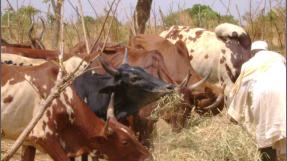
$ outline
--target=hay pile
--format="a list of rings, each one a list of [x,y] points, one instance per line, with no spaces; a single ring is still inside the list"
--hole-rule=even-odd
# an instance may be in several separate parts
[[[153,141],[154,148],[152,150],[153,157],[155,161],[236,161],[234,160],[243,161],[259,161],[259,155],[254,141],[240,126],[230,123],[226,116],[226,109],[221,114],[212,117],[208,116],[200,116],[193,112],[191,117],[188,123],[188,127],[184,129],[179,133],[173,133],[168,125],[163,120],[159,120],[157,123]],[[180,97],[175,97],[173,94],[171,98],[168,98],[173,102],[166,102],[167,107],[163,104],[155,110],[158,111],[171,110],[170,104],[176,104],[179,102],[174,98],[180,99]],[[164,97],[164,102],[169,99]],[[163,100],[159,101],[162,103]]]

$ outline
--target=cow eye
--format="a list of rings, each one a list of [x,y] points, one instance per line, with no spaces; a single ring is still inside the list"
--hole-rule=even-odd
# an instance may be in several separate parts
[[[135,81],[141,80],[141,78],[136,76],[132,77],[129,79],[133,82],[137,82]]]
[[[122,143],[125,147],[126,146],[128,145],[128,141],[127,140],[123,140]]]

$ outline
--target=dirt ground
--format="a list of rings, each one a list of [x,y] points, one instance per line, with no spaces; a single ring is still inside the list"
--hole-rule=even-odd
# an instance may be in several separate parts
[[[15,141],[1,138],[1,156],[3,156],[8,150],[12,145],[14,142]],[[44,153],[37,150],[36,152],[35,161],[52,161],[54,160],[50,158],[50,156]],[[21,159],[21,147],[14,155],[10,160],[11,161],[20,161]],[[79,156],[78,158],[77,156],[76,161],[80,161],[81,160]],[[91,158],[88,159],[91,160]]]
[[[3,156],[8,150],[12,145],[14,142],[13,140],[3,139],[2,137],[1,142],[1,156]],[[36,150],[36,155],[35,160],[38,161],[53,161],[47,154],[37,151]],[[16,153],[10,160],[13,161],[20,161],[21,159],[21,147]]]

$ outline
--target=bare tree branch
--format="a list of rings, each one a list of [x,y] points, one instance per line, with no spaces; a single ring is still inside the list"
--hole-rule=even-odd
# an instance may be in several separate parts
[[[242,26],[242,23],[241,16],[240,12],[238,8],[238,5],[236,3],[236,9],[238,14],[240,26]]]
[[[110,11],[111,12],[113,4],[114,4],[116,0],[113,0],[113,1],[109,10],[108,11],[103,24],[99,35],[97,39],[93,44],[91,50],[90,48],[89,54],[92,50],[93,52],[93,50],[98,42],[102,34],[106,23],[109,16]]]
[[[70,0],[68,0],[68,2],[73,9],[76,13],[78,16],[79,18],[80,16],[80,14],[77,8],[72,4]]]
[[[96,18],[100,17],[99,16],[94,7],[90,1],[91,0],[88,0],[89,3],[95,14]]]
[[[15,11],[10,2],[8,1],[10,0],[6,0],[9,6],[9,10],[10,8],[14,13]]]
[[[82,22],[82,26],[84,34],[86,49],[86,51],[89,55],[90,51],[89,42],[87,34],[86,27],[84,19],[83,12],[82,4],[81,0],[78,0],[78,3],[80,11],[80,17]]]

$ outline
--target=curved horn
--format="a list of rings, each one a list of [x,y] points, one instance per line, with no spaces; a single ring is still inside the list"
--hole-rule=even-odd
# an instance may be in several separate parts
[[[115,69],[106,62],[103,60],[102,55],[101,57],[100,55],[99,60],[102,66],[105,70],[105,71],[113,76],[119,75],[119,71],[116,69]]]
[[[201,108],[204,110],[211,110],[217,107],[222,101],[224,97],[222,93],[217,97],[217,98],[214,103],[208,106]]]
[[[179,84],[179,88],[181,88],[186,87],[188,83],[191,76],[191,74],[189,70],[188,73],[184,80]]]
[[[112,93],[111,96],[109,105],[107,111],[107,118],[115,118],[114,111],[114,93]]]
[[[114,111],[114,93],[111,94],[110,102],[108,106],[106,120],[106,122],[104,126],[103,132],[104,136],[111,135],[109,134],[113,133],[113,131],[110,127],[109,129],[109,121],[111,118],[115,118]]]
[[[40,17],[40,19],[42,23],[42,25],[43,27],[38,39],[39,39],[40,42],[42,40],[45,29],[45,25],[44,21],[42,17]]]
[[[34,28],[34,21],[30,16],[30,19],[32,23],[29,29],[28,34],[29,38],[31,42],[31,45],[34,49],[35,47],[33,41],[34,43],[34,41],[32,37],[32,32]]]
[[[125,49],[124,58],[122,64],[128,64],[128,52],[126,47]]]
[[[104,126],[103,133],[105,135],[106,135],[109,127],[109,122],[110,118],[107,118]]]
[[[207,80],[210,75],[211,72],[209,72],[203,79],[190,86],[189,89],[192,91],[193,90],[202,84]]]

